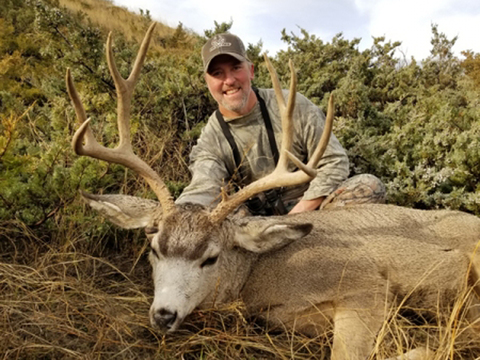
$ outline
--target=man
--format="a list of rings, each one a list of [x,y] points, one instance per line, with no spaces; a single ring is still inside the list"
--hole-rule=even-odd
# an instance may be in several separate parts
[[[221,187],[232,181],[237,187],[242,187],[272,172],[275,167],[281,142],[281,120],[273,89],[252,89],[251,82],[254,77],[254,66],[247,58],[243,43],[237,36],[227,33],[216,35],[207,42],[202,49],[202,56],[207,86],[212,96],[218,104],[218,110],[211,116],[190,156],[192,177],[192,181],[178,199],[177,203],[193,202],[209,206],[218,203]],[[260,194],[255,198],[248,201],[247,205],[253,214],[270,215],[316,210],[322,205],[331,204],[343,205],[354,202],[385,202],[385,189],[381,181],[371,175],[361,175],[345,181],[348,175],[348,157],[336,137],[332,135],[328,146],[318,166],[318,176],[309,183],[294,187],[277,189]],[[302,95],[297,94],[293,118],[295,122],[294,129],[293,152],[299,159],[307,160],[319,142],[324,127],[325,117],[321,110]]]

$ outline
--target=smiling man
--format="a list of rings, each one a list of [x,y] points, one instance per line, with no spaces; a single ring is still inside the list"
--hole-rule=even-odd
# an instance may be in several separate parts
[[[218,104],[218,110],[211,116],[190,156],[192,181],[178,199],[176,203],[199,203],[206,206],[214,205],[220,200],[221,187],[232,182],[236,188],[242,187],[272,172],[278,159],[278,150],[281,146],[281,118],[273,89],[256,89],[251,86],[254,75],[254,67],[247,57],[243,43],[237,36],[229,33],[215,35],[201,48],[206,82],[212,96]],[[308,184],[288,188],[274,189],[258,195],[245,203],[253,215],[278,215],[319,209],[320,205],[339,206],[360,203],[385,201],[385,188],[379,179],[371,175],[359,175],[347,180],[349,166],[346,152],[333,134],[327,148],[318,166],[317,177]],[[293,154],[306,162],[319,142],[324,127],[325,117],[320,109],[301,94],[297,94],[293,118],[294,122]]]
[[[206,82],[210,92],[219,105],[219,109],[223,116],[228,118],[241,116],[247,114],[255,105],[257,100],[251,86],[251,81],[254,76],[253,65],[247,62],[243,62],[229,55],[219,55],[212,60],[205,75]]]

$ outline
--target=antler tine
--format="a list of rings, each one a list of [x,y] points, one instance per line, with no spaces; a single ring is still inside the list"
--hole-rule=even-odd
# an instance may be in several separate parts
[[[112,48],[112,32],[109,33],[107,40],[107,49],[106,53],[108,66],[112,77],[114,81],[116,89],[118,101],[117,109],[118,125],[120,141],[119,147],[131,148],[129,119],[131,107],[131,100],[135,86],[138,80],[141,69],[143,65],[150,42],[156,23],[152,23],[148,29],[143,40],[130,75],[128,79],[124,79],[118,71],[115,61]]]
[[[172,197],[164,183],[157,173],[146,163],[133,153],[130,138],[130,113],[132,94],[145,58],[155,24],[154,22],[148,29],[136,59],[132,72],[127,80],[122,78],[114,62],[111,44],[112,40],[111,32],[107,41],[107,60],[111,74],[114,80],[118,98],[117,115],[117,120],[120,140],[118,146],[113,149],[104,147],[97,142],[88,126],[90,119],[86,120],[86,114],[77,91],[76,90],[69,69],[67,69],[66,81],[68,92],[73,103],[78,119],[81,124],[80,128],[76,132],[72,141],[72,146],[77,154],[91,157],[109,162],[120,164],[127,167],[141,175],[145,179],[156,195],[162,206],[163,213],[166,214],[174,210],[174,202]],[[81,143],[85,140],[85,144]]]
[[[329,142],[330,137],[332,133],[333,124],[334,116],[334,96],[332,92],[329,98],[327,112],[324,129],[319,143],[314,153],[309,160],[306,167],[315,168],[323,155]]]
[[[84,124],[87,120],[86,113],[80,98],[72,80],[70,68],[67,68],[66,77],[65,82],[66,80],[67,90],[69,96],[73,103],[77,118],[80,124]],[[83,132],[83,138],[85,142],[85,147],[91,147],[96,141],[90,129],[87,127]],[[77,155],[81,149],[76,149],[75,142],[71,142]]]
[[[294,67],[291,59],[289,62],[291,77],[289,99],[286,105],[277,75],[273,67],[265,55],[265,60],[271,77],[282,119],[282,138],[281,153],[279,161],[274,171],[265,177],[258,180],[248,185],[227,199],[223,199],[217,207],[211,212],[210,216],[211,222],[218,223],[222,221],[236,208],[245,201],[258,193],[277,187],[292,186],[311,181],[315,177],[317,173],[315,169],[322,156],[328,144],[333,123],[333,96],[330,97],[328,110],[325,127],[320,141],[317,147],[306,166],[290,152],[293,140],[293,123],[292,119],[295,102],[296,86],[296,76]],[[300,170],[293,172],[288,172],[287,167],[287,156]]]
[[[277,166],[286,171],[288,166],[287,152],[291,151],[293,139],[293,123],[292,119],[296,96],[297,78],[292,59],[289,60],[289,65],[291,77],[290,84],[290,88],[287,105],[285,105],[285,101],[280,83],[275,69],[271,63],[266,53],[265,52],[264,58],[271,77],[273,86],[276,96],[277,102],[281,116],[282,132],[282,152],[281,150],[279,161]]]

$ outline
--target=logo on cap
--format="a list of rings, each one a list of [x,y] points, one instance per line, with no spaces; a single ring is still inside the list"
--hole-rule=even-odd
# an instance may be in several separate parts
[[[211,45],[212,45],[210,49],[208,50],[211,52],[216,49],[220,47],[227,47],[232,45],[232,44],[228,42],[227,43],[225,38],[221,36],[217,36],[216,38],[212,40]]]

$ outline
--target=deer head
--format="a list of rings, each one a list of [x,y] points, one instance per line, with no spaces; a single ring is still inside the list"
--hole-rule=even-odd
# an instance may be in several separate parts
[[[289,96],[286,104],[275,70],[265,54],[265,60],[271,76],[282,118],[283,139],[278,165],[271,174],[247,186],[231,196],[222,190],[222,200],[213,211],[196,204],[175,205],[173,199],[161,178],[151,167],[135,155],[131,147],[129,121],[131,100],[154,28],[153,23],[146,33],[130,76],[126,80],[121,77],[114,63],[110,33],[107,42],[107,59],[109,68],[115,83],[118,100],[118,124],[120,139],[119,145],[113,150],[98,144],[89,127],[89,121],[74,85],[68,69],[66,77],[67,87],[81,125],[73,137],[72,145],[77,154],[124,165],[141,175],[153,189],[159,202],[121,195],[94,195],[83,193],[83,197],[86,202],[118,226],[129,228],[144,227],[151,246],[149,259],[153,269],[153,278],[155,289],[154,299],[150,311],[151,324],[163,331],[171,332],[178,329],[185,317],[197,307],[206,306],[215,301],[225,301],[236,298],[248,274],[249,266],[258,254],[280,248],[308,234],[313,225],[297,223],[287,216],[266,218],[240,217],[228,216],[243,202],[258,193],[275,187],[290,186],[308,182],[316,176],[316,167],[328,143],[333,121],[333,99],[330,98],[326,125],[319,145],[306,165],[290,153],[293,133],[293,113],[296,90],[296,77],[293,65],[290,60],[291,82]],[[289,159],[300,169],[292,173],[287,170]]]

